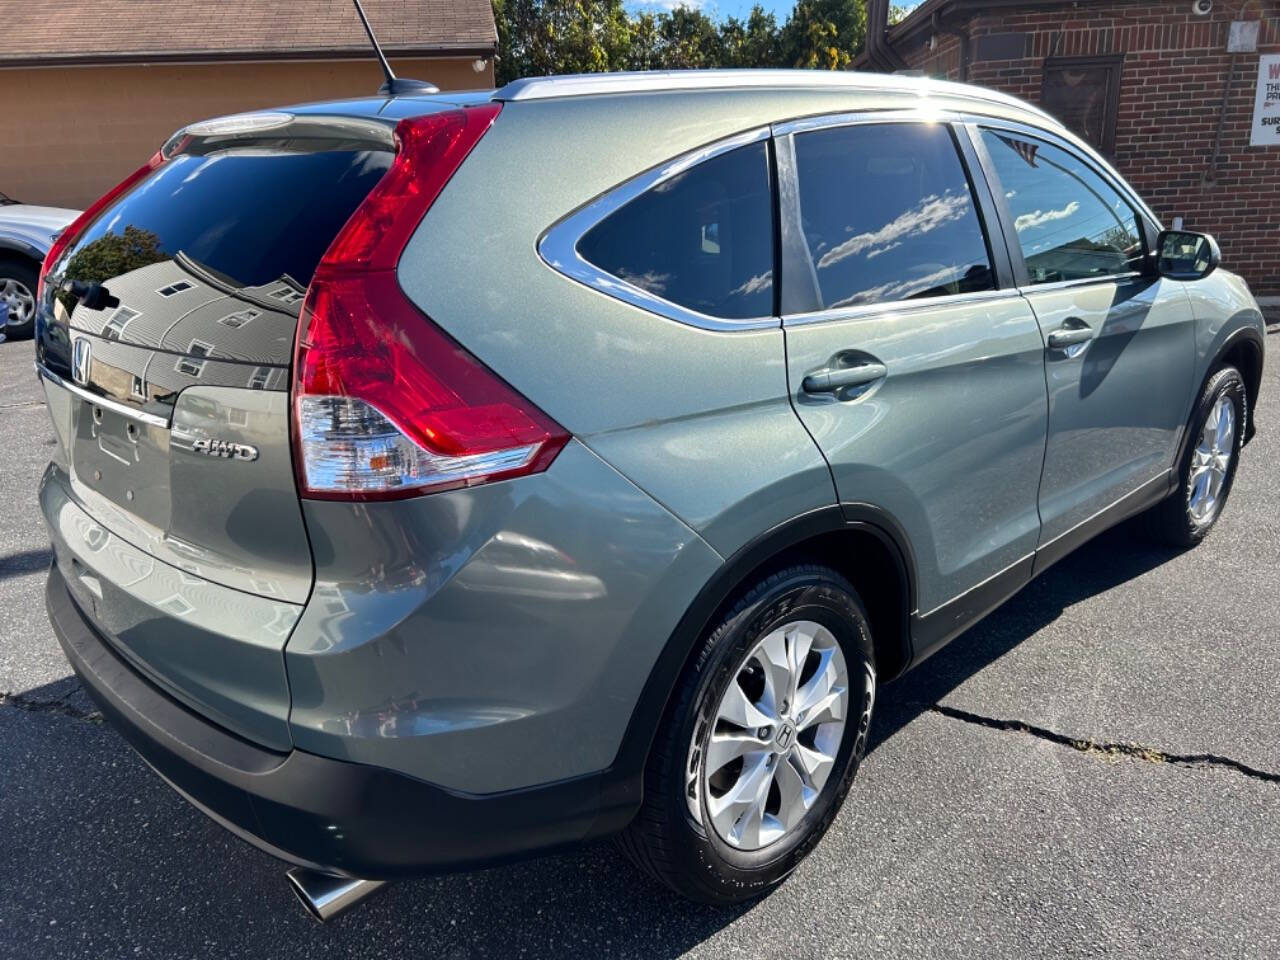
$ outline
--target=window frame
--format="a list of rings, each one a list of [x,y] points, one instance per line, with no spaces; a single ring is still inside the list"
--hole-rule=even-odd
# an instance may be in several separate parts
[[[943,308],[950,305],[1008,298],[1019,295],[1012,263],[996,205],[969,137],[961,129],[967,117],[962,113],[933,109],[867,111],[806,117],[773,125],[781,212],[782,314],[784,326],[843,320],[869,314],[907,314]],[[801,224],[799,192],[793,137],[799,134],[840,127],[908,123],[941,125],[948,130],[971,192],[994,274],[993,289],[916,299],[823,308],[813,271],[812,260]],[[804,282],[796,283],[795,277],[804,277]]]
[[[1049,70],[1054,69],[1106,69],[1108,73],[1107,88],[1104,106],[1102,141],[1096,148],[1109,156],[1114,155],[1116,130],[1124,58],[1124,54],[1080,57],[1051,57],[1044,60],[1041,71],[1041,88],[1040,103],[1044,104]]]
[[[1022,293],[1096,284],[1121,282],[1152,276],[1155,240],[1162,227],[1160,221],[1136,193],[1097,152],[1072,134],[1070,139],[1043,128],[1015,121],[975,116],[963,125],[978,160],[978,164],[995,203],[1018,288]],[[1143,241],[1142,269],[1125,273],[1072,279],[1040,284],[1032,283],[1013,223],[1014,218],[1005,198],[1003,185],[981,135],[983,130],[1013,134],[1041,141],[1065,152],[1084,165],[1117,193],[1133,212]]]
[[[539,257],[553,270],[598,292],[660,316],[698,328],[715,331],[753,330],[780,326],[777,314],[752,318],[734,319],[708,315],[662,298],[601,269],[580,256],[577,249],[578,241],[599,223],[637,197],[667,180],[713,158],[741,147],[764,142],[770,158],[774,256],[772,265],[776,289],[779,257],[777,230],[777,174],[768,145],[772,129],[765,125],[708,144],[651,168],[604,192],[559,220],[543,232],[536,245]]]

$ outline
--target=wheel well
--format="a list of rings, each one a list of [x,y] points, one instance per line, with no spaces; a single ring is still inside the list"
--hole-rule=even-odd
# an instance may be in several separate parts
[[[20,250],[0,246],[0,262],[12,262],[27,265],[39,275],[42,264],[43,263]]]
[[[721,604],[710,622],[715,622],[754,584],[774,571],[800,563],[815,563],[830,567],[850,581],[863,601],[871,623],[877,674],[883,683],[904,671],[910,656],[908,626],[910,603],[910,591],[904,559],[888,539],[868,526],[852,525],[847,528],[821,533],[787,547],[747,572]]]
[[[1246,439],[1250,438],[1254,431],[1254,419],[1262,372],[1262,353],[1259,347],[1250,337],[1238,337],[1220,357],[1218,365],[1230,364],[1238,369],[1244,381],[1248,403],[1246,433]]]

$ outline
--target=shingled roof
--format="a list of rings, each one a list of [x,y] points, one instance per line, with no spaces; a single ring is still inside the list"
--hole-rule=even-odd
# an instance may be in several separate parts
[[[369,45],[350,0],[0,0],[0,17],[8,42],[0,46],[0,66],[267,59],[311,59],[369,55]],[[492,55],[496,47],[496,31],[490,0],[364,0],[364,8],[385,51],[394,56],[463,55]]]

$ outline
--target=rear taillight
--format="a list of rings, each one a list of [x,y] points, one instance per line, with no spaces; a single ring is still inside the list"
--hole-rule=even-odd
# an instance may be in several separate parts
[[[395,272],[401,253],[431,204],[497,115],[500,105],[491,104],[401,121],[396,130],[398,153],[390,169],[348,221],[319,264],[303,304],[295,350],[293,394],[295,457],[303,496],[333,499],[386,499],[469,485],[544,471],[569,438],[563,429],[461,347],[417,309],[400,288]]]
[[[52,269],[81,233],[101,214],[103,210],[162,164],[166,158],[158,150],[146,164],[135,171],[93,203],[57,236],[44,260],[39,279],[37,302],[43,304],[45,296],[46,278]]]

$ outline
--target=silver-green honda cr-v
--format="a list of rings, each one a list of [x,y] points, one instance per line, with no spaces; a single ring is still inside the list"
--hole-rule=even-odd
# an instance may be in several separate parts
[[[714,72],[521,80],[494,93],[370,98],[221,118],[189,126],[70,227],[47,258],[39,296],[37,356],[58,441],[40,491],[57,558],[46,589],[49,613],[70,661],[107,716],[163,778],[225,827],[287,861],[316,912],[328,916],[393,877],[492,862],[614,832],[641,867],[692,898],[734,902],[777,885],[818,841],[845,797],[862,754],[878,685],[908,670],[1090,536],[1143,510],[1153,531],[1189,547],[1205,536],[1224,507],[1251,423],[1264,355],[1261,314],[1242,280],[1222,269],[1211,237],[1167,230],[1105,161],[1038,109],[985,90],[912,79],[848,74]]]

